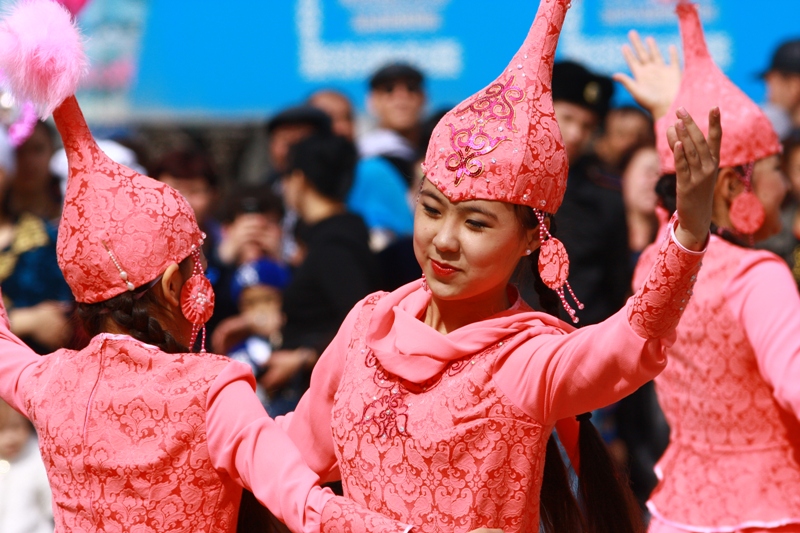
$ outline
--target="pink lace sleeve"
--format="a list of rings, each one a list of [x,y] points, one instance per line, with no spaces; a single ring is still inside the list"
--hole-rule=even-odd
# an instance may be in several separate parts
[[[674,333],[691,295],[705,251],[695,252],[686,249],[678,243],[673,231],[678,219],[674,216],[670,223],[670,235],[663,242],[655,262],[646,281],[634,296],[628,308],[628,319],[633,330],[644,339],[663,339]]]
[[[24,408],[24,399],[22,395],[20,386],[25,380],[25,375],[36,367],[37,363],[42,361],[41,357],[11,332],[7,313],[2,302],[2,297],[0,293],[0,397],[21,413],[25,413]]]
[[[411,530],[411,526],[397,522],[382,515],[368,510],[343,497],[334,497],[327,502],[323,510],[322,516],[321,533],[403,533]]]

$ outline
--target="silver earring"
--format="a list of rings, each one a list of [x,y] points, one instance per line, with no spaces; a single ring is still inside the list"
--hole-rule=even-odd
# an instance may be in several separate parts
[[[528,257],[529,256],[532,254],[532,250],[528,249],[527,249],[525,253]]]

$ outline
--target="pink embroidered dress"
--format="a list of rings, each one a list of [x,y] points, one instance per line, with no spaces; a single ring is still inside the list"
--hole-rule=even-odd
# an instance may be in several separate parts
[[[539,530],[538,507],[546,444],[556,421],[612,403],[628,394],[659,373],[666,363],[662,348],[675,327],[692,287],[702,254],[686,252],[670,238],[665,241],[648,283],[622,310],[604,323],[577,330],[546,314],[532,311],[510,287],[511,308],[490,318],[442,335],[420,321],[431,297],[417,281],[392,293],[371,295],[354,308],[315,368],[310,389],[292,415],[281,420],[311,467],[326,480],[342,478],[345,494],[359,504],[427,532],[465,532],[481,526],[501,528],[508,533]]]
[[[712,235],[694,293],[677,330],[677,341],[666,350],[670,362],[655,382],[659,400],[671,428],[670,443],[656,470],[661,480],[647,504],[654,516],[667,527],[663,531],[732,532],[741,530],[800,531],[800,334],[800,298],[787,265],[772,253],[743,248]],[[655,246],[644,253],[636,270],[635,283],[640,283],[651,267],[656,251]]]
[[[652,516],[650,533],[800,532],[800,298],[787,265],[772,253],[737,246],[715,235],[710,240],[698,282],[677,331],[677,341],[665,351],[670,363],[655,381],[658,398],[671,429],[669,446],[657,466],[658,484],[648,503]],[[707,48],[696,6],[683,1],[677,8],[683,42],[685,68],[680,88],[667,117],[657,122],[657,133],[664,133],[676,108],[683,106],[696,118],[715,105],[720,106],[723,132],[719,167],[742,167],[780,152],[780,143],[766,116],[713,62]],[[634,288],[644,281],[656,257],[657,247],[653,245],[643,253],[634,275]],[[741,219],[763,220],[764,210],[753,193],[747,191],[737,195],[755,200],[740,211]],[[674,171],[669,149],[662,134],[658,138],[663,172]],[[698,123],[705,132],[708,124],[702,120]]]

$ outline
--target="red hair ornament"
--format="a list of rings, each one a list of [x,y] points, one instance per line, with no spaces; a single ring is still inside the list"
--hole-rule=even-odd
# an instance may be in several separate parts
[[[576,303],[578,309],[584,309],[584,305],[576,297],[568,281],[569,269],[569,260],[567,252],[562,242],[552,236],[544,223],[544,215],[537,211],[537,216],[539,223],[540,240],[541,244],[538,265],[540,276],[544,284],[557,293],[564,308],[574,323],[579,322],[575,309],[566,300],[565,288]]]
[[[200,258],[199,249],[195,248],[191,255],[194,263],[192,276],[184,283],[181,293],[181,312],[193,326],[189,348],[193,348],[197,338],[198,333],[202,328],[201,352],[205,352],[205,342],[206,338],[204,325],[208,322],[213,314],[215,302],[215,295],[212,285],[204,273]]]

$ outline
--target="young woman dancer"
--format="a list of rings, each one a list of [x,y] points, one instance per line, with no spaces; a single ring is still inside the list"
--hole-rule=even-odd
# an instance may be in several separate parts
[[[565,487],[566,477],[550,435],[558,420],[565,419],[563,429],[574,430],[574,417],[618,400],[658,374],[667,362],[663,353],[689,297],[707,240],[720,137],[719,112],[713,109],[708,143],[685,112],[669,134],[680,181],[679,210],[646,284],[621,311],[603,323],[576,331],[551,315],[533,311],[508,283],[520,258],[533,257],[543,302],[569,305],[568,258],[550,231],[566,185],[567,158],[554,115],[550,90],[553,57],[568,1],[543,0],[526,42],[497,81],[448,113],[435,129],[425,163],[426,173],[415,214],[414,248],[425,277],[388,294],[372,294],[354,308],[315,367],[310,388],[293,414],[281,420],[313,469],[327,480],[341,478],[346,495],[367,507],[412,524],[421,531],[467,532],[477,524],[501,528],[507,533],[537,531],[540,525],[540,489],[543,503],[541,519],[547,531],[634,531],[635,504],[627,507],[613,477],[600,478],[597,471],[612,472],[587,415],[581,416],[579,445],[574,431],[561,433],[571,455],[580,459],[581,498],[587,524],[583,523],[568,490],[556,493],[554,487]]]
[[[800,300],[789,267],[773,253],[752,249],[752,243],[780,231],[780,206],[788,189],[779,167],[780,143],[763,111],[718,70],[707,49],[696,7],[683,1],[677,8],[683,42],[685,67],[679,87],[664,80],[675,79],[674,66],[663,63],[653,40],[645,47],[635,34],[626,55],[634,77],[620,77],[658,117],[657,131],[664,132],[670,112],[681,106],[694,113],[718,102],[723,114],[725,135],[721,147],[719,176],[713,199],[712,234],[695,293],[677,330],[677,341],[666,350],[671,364],[656,379],[657,395],[671,428],[670,443],[656,470],[660,481],[647,504],[652,514],[651,533],[705,532],[787,533],[800,531],[800,335]],[[674,210],[675,172],[667,145],[659,143],[663,174],[658,188],[665,208]],[[634,285],[642,283],[655,259],[655,245],[644,253],[637,268]]]
[[[79,316],[92,339],[83,351],[61,350],[41,358],[10,333],[5,311],[0,307],[0,396],[35,424],[53,495],[54,517],[57,531],[228,533],[234,531],[243,486],[249,489],[294,531],[405,531],[408,527],[370,512],[317,486],[318,476],[310,471],[289,439],[265,413],[253,391],[254,385],[251,369],[220,355],[188,353],[213,308],[213,290],[205,277],[200,250],[204,237],[186,200],[174,189],[112,162],[95,144],[73,94],[84,65],[80,40],[67,12],[55,2],[35,0],[20,3],[2,24],[0,61],[17,96],[37,101],[44,116],[52,109],[68,155],[70,174],[56,248],[60,266],[79,306]]]

